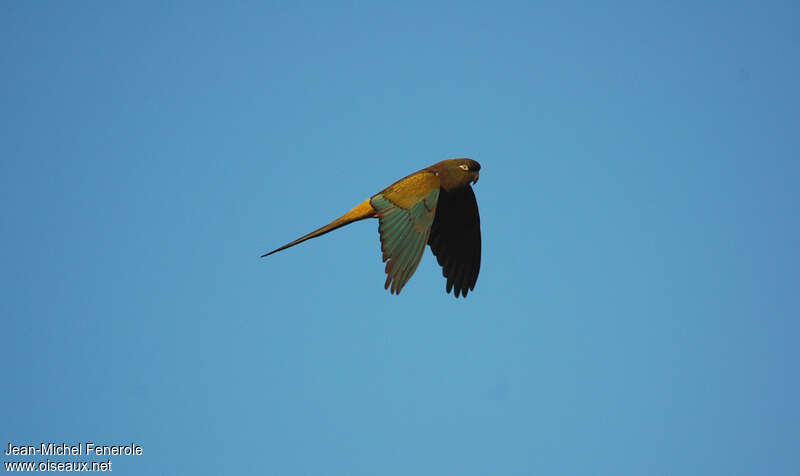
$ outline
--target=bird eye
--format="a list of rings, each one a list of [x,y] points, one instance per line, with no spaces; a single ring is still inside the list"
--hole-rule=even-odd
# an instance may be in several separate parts
[[[462,164],[458,166],[461,168],[461,169],[466,171],[470,169],[469,168],[468,165],[464,164]]]

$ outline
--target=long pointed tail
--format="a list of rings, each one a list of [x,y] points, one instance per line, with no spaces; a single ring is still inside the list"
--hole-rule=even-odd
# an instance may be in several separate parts
[[[353,222],[377,216],[375,210],[370,203],[370,198],[363,202],[341,217],[328,224],[283,246],[261,256],[262,258],[296,245],[310,239],[317,237]]]

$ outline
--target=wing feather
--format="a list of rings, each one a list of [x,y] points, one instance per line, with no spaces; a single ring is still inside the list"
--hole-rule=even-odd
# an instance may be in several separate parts
[[[420,197],[415,201],[411,201],[407,196],[403,197],[403,204],[412,204],[409,208],[390,200],[383,191],[371,198],[371,203],[377,213],[379,221],[379,231],[381,239],[383,260],[386,264],[385,271],[387,275],[385,286],[392,294],[399,294],[418,266],[426,244],[428,240],[434,219],[437,201],[440,191],[437,186]]]
[[[470,185],[449,192],[441,188],[434,221],[430,231],[429,245],[443,271],[443,275],[446,279],[446,292],[454,291],[455,297],[465,297],[469,291],[474,289],[480,270],[481,250],[480,217],[474,193]]]

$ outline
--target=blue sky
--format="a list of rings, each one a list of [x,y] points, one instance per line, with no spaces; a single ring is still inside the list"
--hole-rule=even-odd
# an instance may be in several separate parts
[[[6,2],[0,9],[0,193],[3,230],[0,245],[3,329],[0,445],[87,441],[142,444],[143,456],[113,456],[114,474],[577,474],[797,474],[800,418],[798,183],[799,179],[798,7],[792,2],[616,2],[592,7],[579,2],[530,3],[210,3]],[[476,190],[482,220],[483,260],[477,286],[465,301],[446,295],[441,271],[429,250],[400,297],[386,293],[376,222],[360,222],[263,260],[257,256],[329,222],[400,177],[448,157],[472,156],[484,166]]]

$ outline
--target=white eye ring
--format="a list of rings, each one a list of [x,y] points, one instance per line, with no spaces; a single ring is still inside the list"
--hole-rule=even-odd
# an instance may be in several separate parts
[[[461,168],[461,169],[466,171],[470,169],[469,168],[468,165],[464,164],[462,164],[458,166]]]

